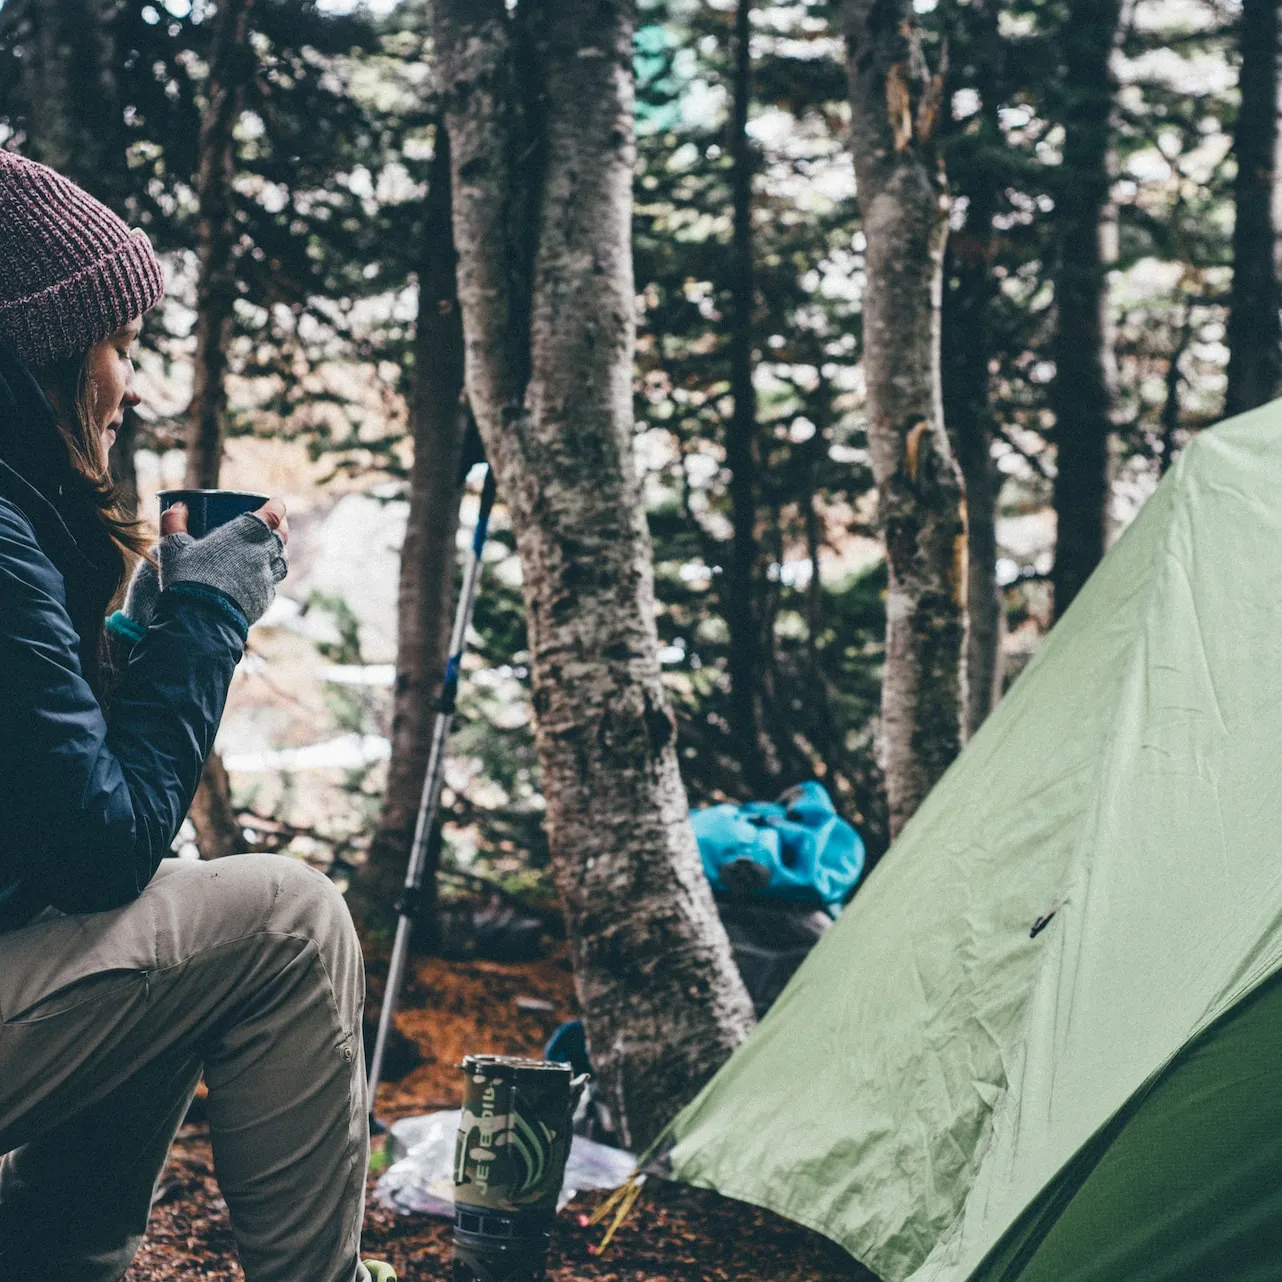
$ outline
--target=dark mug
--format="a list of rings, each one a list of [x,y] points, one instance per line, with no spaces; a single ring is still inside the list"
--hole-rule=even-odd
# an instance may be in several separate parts
[[[256,511],[270,500],[267,495],[232,490],[214,489],[170,489],[159,491],[158,496],[161,514],[178,502],[184,503],[188,510],[188,533],[195,538],[202,538],[214,529],[231,521],[243,514]]]

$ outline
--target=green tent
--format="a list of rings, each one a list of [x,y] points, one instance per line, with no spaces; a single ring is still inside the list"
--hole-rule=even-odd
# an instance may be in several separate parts
[[[675,1177],[772,1209],[832,1237],[889,1282],[1175,1282],[1229,1282],[1282,1277],[1282,982],[1272,982],[1282,963],[1282,401],[1204,433],[1188,447],[997,710],[959,758],[746,1044],[677,1119],[669,1159]]]

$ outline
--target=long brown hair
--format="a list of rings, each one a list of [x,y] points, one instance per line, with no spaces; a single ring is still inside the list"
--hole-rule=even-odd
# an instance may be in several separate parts
[[[101,588],[104,613],[111,601],[118,599],[128,574],[139,558],[150,558],[149,547],[152,540],[144,524],[126,510],[121,489],[111,475],[99,428],[92,419],[93,394],[89,349],[62,361],[33,371],[55,413],[57,427],[87,510],[84,516],[99,527],[101,534],[94,542],[101,542],[108,559]],[[85,675],[105,709],[109,704],[118,675],[104,625],[91,645],[82,651]]]
[[[112,477],[102,446],[100,428],[93,421],[89,349],[62,361],[34,372],[56,413],[58,430],[64,442],[73,471],[85,484],[86,493],[91,496],[99,522],[120,555],[120,571],[115,587],[120,588],[128,568],[139,558],[145,556],[151,539],[144,524],[124,508],[122,489]]]

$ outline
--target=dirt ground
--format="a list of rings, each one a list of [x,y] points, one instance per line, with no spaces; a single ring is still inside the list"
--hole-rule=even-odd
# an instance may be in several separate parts
[[[769,1213],[702,1191],[651,1179],[632,1213],[605,1252],[597,1251],[603,1229],[586,1225],[587,1215],[605,1195],[592,1193],[575,1200],[559,1215],[547,1271],[550,1282],[875,1282],[874,1278],[828,1240]],[[429,958],[418,965],[398,1020],[399,1029],[416,1044],[423,1060],[402,1079],[380,1090],[378,1115],[385,1120],[458,1105],[458,1064],[464,1053],[538,1054],[551,1030],[574,1010],[572,981],[565,960],[556,958],[514,966],[478,961],[451,963]],[[183,1127],[160,1183],[147,1238],[124,1282],[177,1282],[188,1279],[241,1280],[226,1209],[214,1180],[206,1128],[198,1120]],[[365,1255],[390,1261],[405,1282],[427,1282],[450,1277],[451,1231],[446,1221],[386,1211],[369,1198],[363,1239]]]

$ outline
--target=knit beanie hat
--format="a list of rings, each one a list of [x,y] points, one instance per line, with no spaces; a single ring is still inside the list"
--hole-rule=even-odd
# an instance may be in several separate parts
[[[120,218],[78,186],[47,167],[0,148],[0,333],[28,366],[39,368],[69,357],[92,346],[153,307],[164,293],[163,271],[144,231],[130,229]]]

